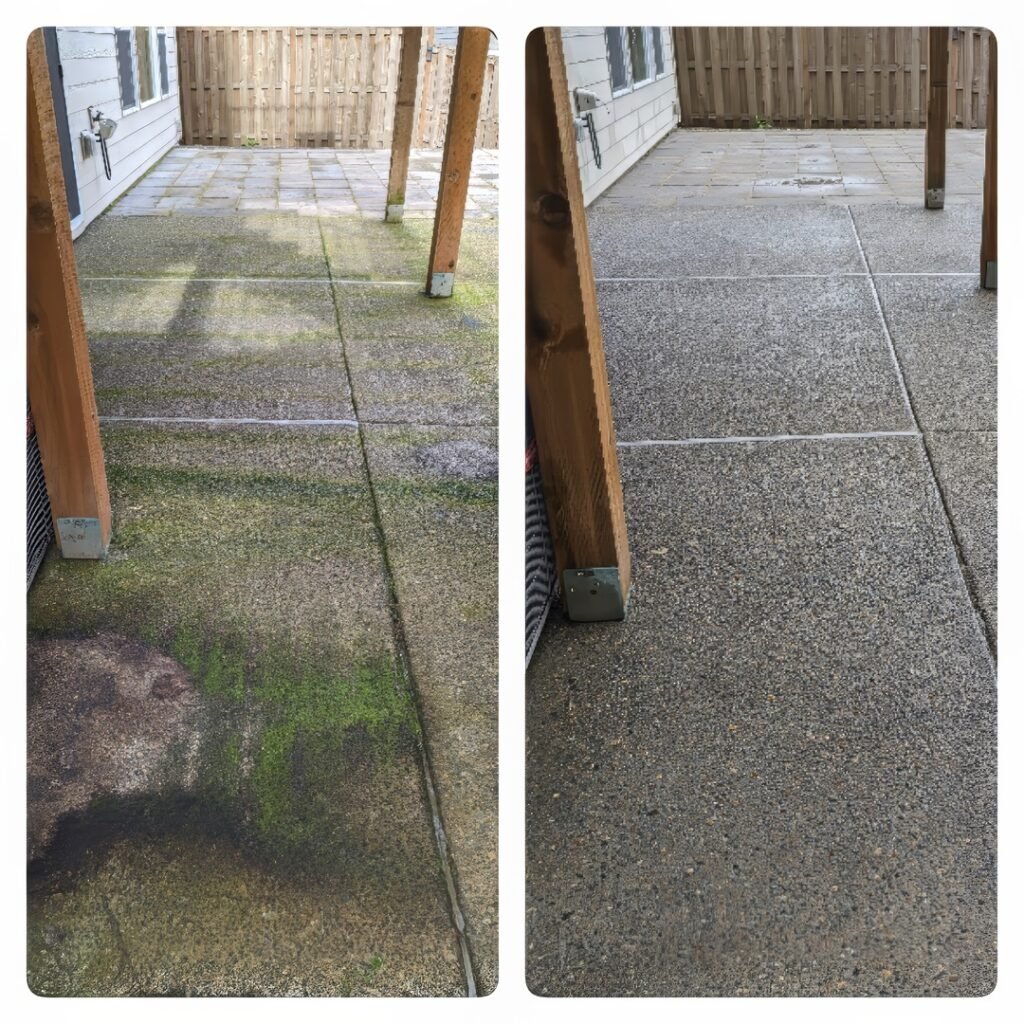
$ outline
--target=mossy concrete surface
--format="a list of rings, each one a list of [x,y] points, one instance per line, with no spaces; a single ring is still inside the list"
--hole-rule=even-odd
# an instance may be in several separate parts
[[[479,989],[489,991],[497,981],[497,700],[498,696],[497,547],[497,432],[492,428],[440,428],[371,426],[366,429],[368,455],[415,681],[463,905]]]
[[[384,571],[355,431],[292,429],[113,426],[103,432],[116,527],[110,557],[103,565],[48,558],[29,599],[30,648],[37,671],[30,677],[30,784],[40,795],[64,794],[57,839],[32,865],[29,970],[33,990],[52,994],[353,992],[460,992],[462,983],[441,871],[419,772],[418,720],[393,647]],[[149,743],[124,717],[115,679],[139,674],[138,661],[163,666],[137,700],[167,710],[166,677],[187,679],[188,707],[163,743]],[[102,766],[107,748],[119,750],[124,770]],[[53,738],[74,735],[55,763]],[[146,782],[133,788],[117,781],[135,776]]]
[[[493,990],[497,975],[496,754],[496,227],[468,224],[454,298],[429,301],[411,280],[425,277],[430,225],[383,225],[361,219],[176,212],[99,218],[76,244],[114,518],[110,555],[104,563],[66,562],[51,552],[29,596],[30,865],[29,984],[39,994],[462,995],[467,987],[446,870],[453,878],[479,993]],[[429,795],[437,793],[450,856],[442,862]],[[414,424],[479,424],[446,430]]]
[[[315,219],[276,214],[233,214],[229,216],[190,216],[99,218],[74,245],[79,272],[82,276],[261,277],[326,277],[326,265],[320,233]]]
[[[493,285],[464,283],[450,299],[436,300],[411,290],[350,285],[335,287],[341,328],[360,417],[363,421],[468,424],[495,424],[497,407],[497,294]]]
[[[227,417],[341,419],[353,416],[329,284],[325,283],[210,282],[187,280],[140,281],[83,281],[83,299],[99,409],[102,415],[135,416]]]

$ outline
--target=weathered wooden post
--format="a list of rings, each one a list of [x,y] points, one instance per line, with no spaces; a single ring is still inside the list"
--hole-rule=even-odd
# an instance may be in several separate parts
[[[980,286],[987,289],[997,289],[997,45],[995,35],[991,34],[989,44],[987,127],[985,149],[985,169],[983,193],[982,237],[980,259]]]
[[[422,27],[404,27],[402,31],[402,46],[394,118],[385,217],[386,222],[399,222],[403,220],[410,152],[413,133],[413,123],[419,77],[420,54],[422,34]]]
[[[454,67],[438,196],[426,288],[427,294],[434,297],[447,297],[452,295],[466,203],[491,31],[485,28],[460,28]]]
[[[28,389],[58,544],[65,558],[103,558],[110,539],[111,515],[87,342],[85,332],[54,110],[42,30],[34,30],[28,40],[28,90],[27,243]]]
[[[623,619],[630,586],[630,559],[608,383],[560,30],[538,28],[528,36],[526,74],[526,380],[542,475],[552,541],[566,612],[576,620]]]
[[[928,90],[925,155],[925,206],[929,209],[942,209],[944,205],[946,154],[946,133],[948,117],[948,97],[949,27],[929,27]]]

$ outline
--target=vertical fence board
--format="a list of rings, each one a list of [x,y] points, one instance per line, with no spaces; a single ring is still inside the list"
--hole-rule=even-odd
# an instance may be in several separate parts
[[[400,27],[360,28],[180,27],[177,31],[183,144],[189,145],[240,146],[256,144],[272,148],[387,148],[391,145],[401,44]],[[413,145],[433,149],[443,144],[454,59],[454,47],[433,47],[429,62],[425,57],[434,40],[433,30],[426,30],[421,57],[421,88],[417,95]],[[499,62],[496,53],[488,56],[476,141],[478,147],[497,148],[499,133]],[[725,67],[737,79],[736,60]],[[729,109],[743,107],[742,99],[736,96]]]
[[[918,27],[794,28],[771,27],[729,28],[692,27],[675,29],[682,125],[700,127],[753,126],[759,116],[780,127],[925,127],[927,107],[926,30]],[[990,32],[979,28],[954,28],[950,43],[948,127],[979,128],[986,124]]]

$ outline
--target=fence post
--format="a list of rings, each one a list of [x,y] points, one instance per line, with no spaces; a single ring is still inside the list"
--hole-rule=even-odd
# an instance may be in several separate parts
[[[552,542],[566,610],[572,619],[622,619],[630,585],[630,561],[612,413],[560,30],[536,29],[528,36],[526,52],[526,382],[542,474]]]
[[[106,554],[111,531],[111,514],[69,218],[50,81],[41,28],[32,32],[28,41],[28,83],[27,240],[28,390],[58,544],[65,558],[99,558]]]
[[[928,87],[925,154],[925,207],[929,209],[943,209],[944,203],[946,152],[946,130],[948,115],[948,97],[949,27],[929,27],[928,76]]]
[[[403,218],[410,150],[413,132],[413,124],[419,78],[419,61],[422,31],[422,27],[403,27],[399,76],[396,95],[385,218],[387,222],[400,222]]]
[[[997,46],[995,34],[990,37],[989,46],[987,126],[985,148],[985,168],[983,192],[983,210],[980,267],[981,286],[986,289],[997,289]]]
[[[448,297],[452,294],[470,177],[490,36],[489,28],[459,28],[437,203],[427,279],[426,294],[435,297]]]

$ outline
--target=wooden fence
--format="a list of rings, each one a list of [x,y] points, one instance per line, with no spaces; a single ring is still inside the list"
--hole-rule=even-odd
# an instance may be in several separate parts
[[[179,72],[183,143],[187,145],[282,148],[390,148],[402,34],[401,27],[347,28],[182,27],[178,29]],[[414,121],[413,147],[436,148],[443,144],[454,61],[454,47],[435,45],[433,28],[423,32],[420,67],[421,84]],[[488,63],[476,142],[477,147],[495,148],[498,144],[498,57],[491,53]]]
[[[779,127],[882,128],[924,128],[927,106],[928,28],[864,28],[703,27],[674,29],[683,126],[750,128],[760,121]],[[949,127],[985,127],[990,32],[979,28],[951,29],[949,77]]]

